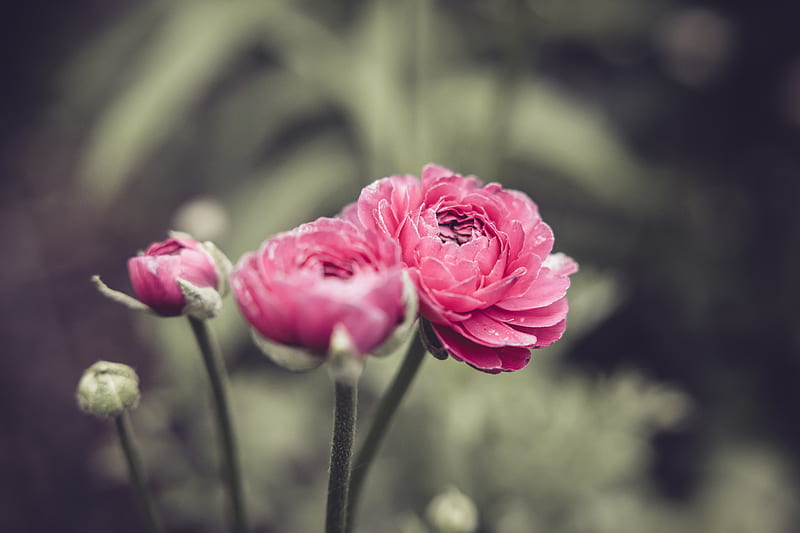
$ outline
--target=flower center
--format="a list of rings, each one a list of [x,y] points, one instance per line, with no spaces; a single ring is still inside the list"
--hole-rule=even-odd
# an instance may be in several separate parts
[[[462,245],[484,234],[484,225],[482,221],[466,215],[460,214],[451,210],[437,213],[439,232],[438,236],[443,243],[452,242]]]
[[[324,261],[321,263],[322,269],[323,277],[327,278],[332,277],[343,279],[350,279],[354,274],[352,265],[335,263],[331,261]]]
[[[326,279],[331,278],[346,280],[352,278],[356,273],[359,268],[358,261],[352,258],[344,257],[338,257],[334,254],[322,252],[314,252],[302,258],[298,264],[299,268],[311,272],[315,276],[319,276]]]

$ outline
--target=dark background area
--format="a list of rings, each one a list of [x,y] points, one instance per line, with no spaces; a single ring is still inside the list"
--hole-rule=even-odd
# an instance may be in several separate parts
[[[660,206],[657,214],[612,209],[574,188],[560,183],[557,169],[537,168],[510,155],[502,160],[496,179],[518,185],[531,171],[541,173],[545,190],[553,190],[550,222],[557,232],[577,210],[593,214],[605,224],[597,233],[568,230],[563,244],[581,263],[612,271],[625,282],[626,296],[613,312],[570,344],[561,363],[593,377],[632,368],[689,394],[695,407],[686,422],[655,435],[649,474],[666,500],[690,500],[719,441],[757,440],[788,456],[793,483],[800,479],[800,387],[800,306],[800,215],[800,51],[796,7],[790,2],[670,2],[660,2],[663,13],[712,13],[711,18],[671,30],[689,32],[677,41],[661,37],[666,23],[616,39],[547,32],[547,18],[521,30],[518,69],[547,79],[553,86],[601,110],[617,128],[630,150],[658,176],[652,187]],[[127,288],[123,261],[131,252],[162,236],[176,207],[188,196],[218,193],[225,185],[192,173],[185,159],[177,163],[162,151],[136,173],[125,193],[104,206],[94,203],[77,184],[81,155],[94,123],[114,94],[108,89],[93,105],[64,103],[62,76],[76,54],[133,10],[134,2],[16,3],[2,18],[0,113],[0,233],[7,253],[1,267],[0,324],[3,348],[0,363],[0,531],[141,531],[128,488],[99,479],[88,466],[91,454],[109,434],[107,426],[78,412],[72,397],[81,372],[97,358],[124,361],[136,367],[145,382],[154,371],[154,351],[136,331],[127,311],[100,299],[87,280],[99,271],[111,286]],[[507,61],[506,30],[513,2],[438,2],[454,24],[474,33],[468,54],[479,65]],[[334,106],[295,122],[261,152],[265,159],[278,159],[310,131],[347,121]],[[245,79],[251,71],[276,62],[271,50],[255,47],[230,68],[227,80]],[[362,5],[359,1],[323,8],[309,1],[309,9],[345,29]],[[226,97],[226,82],[218,82],[198,105],[213,105]],[[177,176],[173,183],[142,177],[159,164]],[[184,135],[166,149],[190,151],[198,139]],[[248,348],[237,356],[236,364],[247,368],[256,358]],[[729,40],[716,55],[714,35],[721,30]],[[195,116],[195,129],[215,125]],[[417,172],[416,168],[385,169],[384,173]],[[346,184],[340,197],[353,197],[351,184]],[[355,165],[366,178],[369,164]],[[800,531],[797,519],[787,531]]]

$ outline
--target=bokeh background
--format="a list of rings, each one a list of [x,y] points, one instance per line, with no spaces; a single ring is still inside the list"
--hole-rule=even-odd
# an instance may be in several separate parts
[[[800,48],[792,2],[641,0],[459,0],[235,1],[183,0],[159,2],[77,0],[16,4],[2,20],[0,235],[6,253],[0,265],[0,532],[140,532],[143,526],[128,487],[111,425],[78,412],[73,393],[82,371],[99,358],[136,366],[142,380],[143,400],[132,421],[170,532],[225,531],[206,381],[185,320],[137,316],[97,295],[87,279],[97,272],[113,287],[128,291],[127,257],[176,228],[215,240],[234,260],[273,233],[339,210],[370,180],[395,173],[416,173],[429,160],[525,191],[534,198],[556,235],[556,247],[581,263],[570,293],[570,327],[558,345],[538,351],[527,370],[491,377],[454,361],[427,360],[398,417],[365,491],[361,531],[417,533],[432,531],[424,510],[435,496],[453,485],[475,500],[485,533],[673,533],[786,533],[799,531],[800,355],[799,311]],[[322,528],[332,394],[326,373],[290,374],[269,363],[253,346],[231,300],[214,325],[226,351],[244,457],[250,515],[256,532],[313,532]],[[365,424],[400,358],[370,361],[361,389],[361,421]]]

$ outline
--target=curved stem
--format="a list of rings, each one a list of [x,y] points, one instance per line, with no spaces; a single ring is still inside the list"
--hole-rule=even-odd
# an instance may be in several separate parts
[[[120,443],[124,453],[128,467],[130,478],[138,501],[145,516],[148,532],[153,533],[163,533],[163,528],[146,484],[140,459],[133,438],[131,427],[127,412],[123,412],[122,414],[114,418]]]
[[[335,380],[335,403],[333,440],[332,444],[326,517],[326,533],[344,533],[346,525],[346,508],[351,472],[351,458],[354,439],[357,408],[357,386],[355,380]]]
[[[189,321],[201,352],[210,381],[214,402],[214,407],[222,448],[224,474],[229,489],[231,520],[234,533],[245,533],[247,529],[245,517],[242,478],[229,403],[227,376],[222,359],[219,346],[205,320],[189,316]]]
[[[423,360],[426,350],[419,334],[415,336],[408,349],[403,362],[378,407],[367,436],[355,455],[347,504],[347,527],[345,531],[349,532],[353,530],[361,490],[371,464],[389,427],[393,416],[416,374]]]

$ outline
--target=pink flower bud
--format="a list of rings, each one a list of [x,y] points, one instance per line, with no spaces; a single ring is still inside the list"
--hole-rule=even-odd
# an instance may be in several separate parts
[[[279,234],[265,242],[257,252],[247,254],[241,259],[231,275],[231,286],[240,311],[258,334],[281,347],[294,347],[321,360],[330,356],[332,337],[346,338],[357,356],[370,353],[384,343],[404,320],[406,301],[404,297],[403,269],[397,243],[376,232],[366,231],[349,222],[339,219],[321,218],[291,231]],[[267,350],[267,354],[281,364],[288,363]]]
[[[186,313],[187,299],[181,284],[190,284],[195,289],[205,289],[220,290],[225,272],[220,272],[214,257],[207,246],[186,236],[171,236],[164,241],[151,244],[143,254],[128,260],[128,267],[131,283],[138,299],[161,316],[178,316]]]

